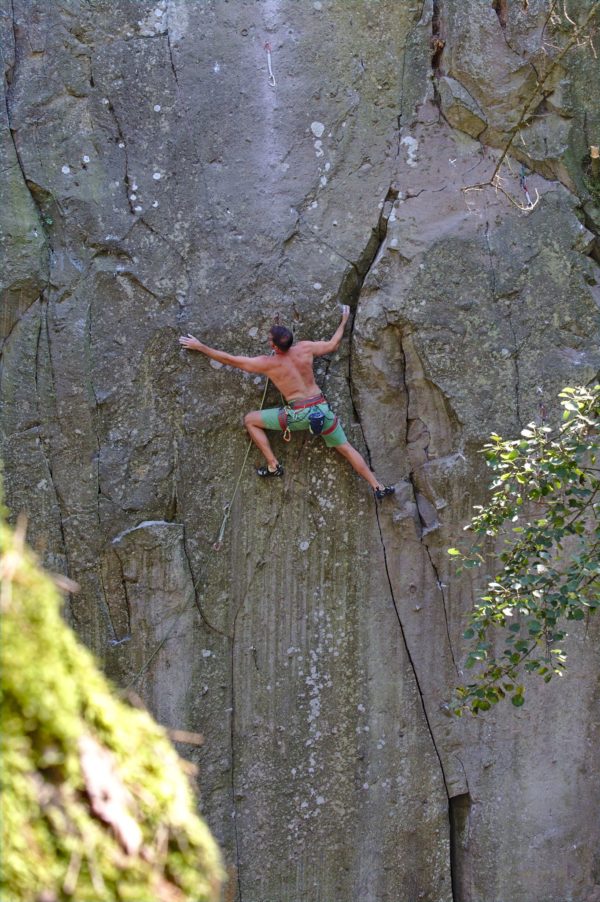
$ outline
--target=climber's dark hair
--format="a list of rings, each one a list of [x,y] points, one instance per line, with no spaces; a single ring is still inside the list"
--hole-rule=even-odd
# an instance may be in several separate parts
[[[270,328],[270,336],[273,342],[280,351],[284,352],[288,351],[292,344],[294,338],[292,332],[284,326],[275,325]]]

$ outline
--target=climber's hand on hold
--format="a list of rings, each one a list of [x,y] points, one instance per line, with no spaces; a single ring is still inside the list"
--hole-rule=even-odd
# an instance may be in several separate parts
[[[345,324],[349,317],[350,313],[350,309],[348,305],[342,305],[342,322]]]
[[[179,342],[182,347],[188,350],[194,350],[199,351],[203,350],[203,345],[195,337],[190,334],[186,336],[179,336]]]

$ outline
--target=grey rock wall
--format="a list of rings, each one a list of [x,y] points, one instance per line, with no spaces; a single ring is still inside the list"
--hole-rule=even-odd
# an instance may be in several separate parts
[[[597,625],[571,635],[571,673],[560,686],[530,687],[526,709],[495,711],[479,722],[452,720],[443,704],[461,675],[463,622],[477,588],[450,571],[446,549],[458,542],[473,505],[484,499],[487,474],[477,451],[492,430],[514,436],[531,418],[554,417],[560,387],[590,380],[598,370],[598,208],[589,189],[586,153],[598,141],[600,72],[589,44],[576,47],[550,71],[551,45],[566,46],[574,28],[544,0],[492,4],[486,0],[420,2],[127,0],[5,0],[0,18],[5,88],[0,398],[5,491],[10,509],[28,511],[30,537],[51,568],[66,570],[82,586],[64,613],[116,681],[135,690],[165,724],[204,733],[204,747],[181,750],[198,764],[203,810],[232,867],[230,897],[245,902],[450,902],[588,902],[600,895]],[[188,331],[232,352],[258,354],[276,313],[303,338],[328,337],[339,321],[339,302],[351,304],[351,324],[339,354],[317,366],[318,380],[342,417],[348,435],[398,495],[376,508],[368,490],[333,452],[306,436],[275,444],[287,468],[282,483],[261,485],[252,475],[253,451],[242,475],[218,552],[213,548],[245,457],[241,415],[261,403],[262,381],[178,351],[177,336]],[[518,124],[500,187],[463,190],[487,181]],[[530,212],[518,176],[523,163],[534,207]],[[583,0],[572,13],[581,22],[593,4]],[[269,84],[267,41],[275,85]],[[266,404],[280,402],[270,387]]]

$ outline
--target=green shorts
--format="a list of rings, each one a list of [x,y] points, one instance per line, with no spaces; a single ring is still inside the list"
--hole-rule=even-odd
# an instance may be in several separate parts
[[[323,432],[331,428],[335,420],[335,415],[327,403],[324,403],[295,411],[289,407],[285,408],[288,416],[287,425],[291,432],[309,429],[309,414],[317,410],[322,411],[325,417]],[[282,431],[281,425],[279,421],[279,413],[282,408],[268,408],[260,411],[264,429]],[[339,420],[334,430],[326,434],[320,433],[327,447],[335,447],[347,443],[347,438]]]

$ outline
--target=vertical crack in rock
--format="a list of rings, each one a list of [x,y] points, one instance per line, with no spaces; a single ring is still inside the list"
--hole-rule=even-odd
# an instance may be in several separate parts
[[[16,130],[13,126],[13,120],[11,106],[11,88],[18,60],[17,35],[13,0],[11,0],[12,26],[14,45],[14,61],[5,74],[5,81],[8,86],[4,98],[8,128],[8,132],[14,150],[16,162],[21,173],[23,182],[29,194],[38,218],[39,227],[44,239],[44,245],[46,253],[46,263],[47,271],[45,288],[41,291],[47,290],[50,284],[51,262],[51,245],[48,231],[46,227],[46,217],[38,199],[32,188],[34,182],[27,176],[24,163],[16,139]],[[40,275],[43,279],[43,271]]]
[[[449,649],[455,670],[458,677],[460,673],[458,665],[454,652],[453,644],[451,638],[446,600],[444,589],[444,585],[440,579],[439,572],[434,562],[427,542],[421,539],[422,543],[427,555],[430,565],[435,577],[437,587],[441,597]],[[414,486],[412,478],[412,473],[409,477],[414,492]]]
[[[439,765],[442,778],[448,799],[450,799],[450,793],[442,760],[428,714],[423,691],[419,681],[417,669],[409,647],[402,622],[398,604],[394,591],[391,576],[389,569],[387,551],[378,507],[376,505],[375,510],[376,518],[383,555],[385,569],[390,595],[398,623],[403,643],[409,663],[412,669],[426,724]],[[357,413],[359,426],[361,431],[367,452],[368,462],[371,466],[371,454],[360,418]]]
[[[506,29],[508,21],[508,0],[492,0],[492,7],[496,13],[500,25],[503,30]]]
[[[442,33],[442,0],[433,0],[433,7],[431,23],[431,30],[432,34],[430,44],[432,54],[431,59],[431,66],[434,76],[438,77],[442,75],[441,66],[441,61],[445,45],[445,40]]]
[[[430,565],[433,571],[436,580],[436,584],[441,597],[449,648],[455,670],[459,676],[459,667],[455,656],[450,632],[447,605],[444,590],[444,585],[441,581],[438,570],[432,558],[428,543],[422,540],[422,544],[426,551]],[[409,477],[412,485],[412,473]],[[413,489],[414,492],[414,484]]]
[[[165,513],[164,519],[168,522],[173,522],[177,520],[179,501],[178,495],[177,476],[179,469],[179,448],[177,431],[174,431],[172,443],[171,495]],[[184,539],[184,554],[188,557]]]
[[[471,902],[470,881],[464,852],[468,849],[470,836],[471,795],[467,792],[455,796],[449,799],[450,841],[451,880],[453,902]]]
[[[513,349],[511,357],[513,362],[515,387],[514,386],[515,398],[515,408],[518,425],[522,426],[522,420],[520,404],[520,366],[519,359],[520,351],[512,318],[512,308],[510,300],[506,298],[507,304],[507,311],[506,318],[511,334],[513,342]],[[487,220],[484,233],[490,268],[492,295],[495,302],[498,303],[500,299],[497,290],[497,282],[496,273],[489,233],[489,222]]]
[[[134,194],[129,172],[129,164],[127,144],[124,133],[122,129],[121,124],[111,100],[109,97],[107,107],[114,121],[116,128],[118,140],[118,144],[121,145],[124,152],[124,174],[123,178],[127,202],[130,212],[135,216],[134,204],[130,197],[133,192]]]
[[[338,296],[341,302],[348,305],[350,309],[350,321],[348,367],[347,379],[350,387],[350,397],[355,417],[360,420],[352,394],[352,355],[351,351],[355,318],[361,291],[366,277],[377,257],[387,236],[388,223],[396,200],[399,194],[399,190],[395,185],[391,184],[383,201],[377,224],[372,230],[364,250],[355,263],[348,260],[332,248],[336,254],[349,263],[349,267],[344,274],[338,292]],[[328,378],[332,362],[332,357],[328,355],[325,359],[325,368],[323,378],[324,384]],[[322,241],[318,236],[314,236],[317,240]],[[302,222],[301,213],[299,217]]]
[[[125,602],[127,625],[124,636],[119,636],[114,623],[106,591],[101,566],[99,569],[99,575],[104,603],[104,608],[112,635],[111,644],[116,646],[121,644],[131,637],[131,607],[127,587],[127,583],[124,574],[122,561],[118,553],[115,550],[115,554],[119,567],[120,578],[123,590],[123,598]]]
[[[6,62],[5,77],[6,84],[10,87],[13,81],[15,68],[17,63],[17,43],[16,20],[14,5],[14,0],[10,0],[10,11],[13,42],[13,58],[12,62]]]
[[[178,77],[173,55],[170,34],[170,24],[171,2],[168,0],[166,8],[166,34],[168,51],[172,73],[177,86],[179,89],[179,84]]]
[[[433,730],[429,722],[423,694],[419,686],[424,714],[439,763],[448,799],[449,863],[452,894],[452,902],[469,902],[470,897],[465,894],[466,884],[464,856],[463,852],[468,843],[468,812],[470,808],[470,794],[466,793],[452,797],[446,778],[441,756],[437,747]],[[434,575],[441,598],[449,650],[456,673],[460,674],[451,638],[446,599],[439,573],[432,557],[431,552],[422,529],[420,540]],[[404,389],[407,397],[406,436],[404,441],[407,448],[409,443],[409,412],[411,407],[409,381],[407,377],[407,357],[404,344],[401,340],[400,349],[402,364]],[[414,471],[409,471],[409,480],[412,487],[415,504],[418,512],[417,493]],[[414,671],[418,686],[418,677],[405,639],[408,654]],[[382,543],[385,550],[385,546],[378,515],[378,521]],[[465,778],[465,784],[468,786],[464,765],[460,762]],[[400,615],[394,601],[399,622]]]
[[[442,64],[442,58],[446,44],[445,31],[443,17],[443,0],[433,0],[430,47],[431,51],[431,80],[434,104],[437,108],[440,122],[444,120],[450,128],[454,128],[446,117],[443,106],[442,97],[439,90],[439,81],[445,74]]]
[[[392,212],[393,206],[399,195],[399,190],[392,182],[383,200],[380,214],[376,226],[371,230],[371,234],[362,253],[355,262],[350,261],[350,267],[343,276],[338,295],[343,303],[347,304],[351,310],[349,343],[351,350],[354,328],[355,318],[364,281],[377,258],[387,235],[388,223]],[[348,378],[350,386],[352,385],[351,368],[353,354],[349,351]],[[354,400],[351,393],[351,398],[354,408]]]
[[[31,187],[32,182],[27,177],[22,157],[16,141],[16,130],[13,126],[13,120],[11,106],[11,100],[12,86],[18,62],[18,43],[14,0],[10,0],[12,29],[14,48],[14,56],[12,64],[7,67],[5,74],[5,82],[9,89],[5,91],[5,103],[9,135],[14,149],[16,160],[22,175],[23,181],[30,195],[38,216],[42,232],[45,238],[48,256],[48,268],[50,268],[50,249],[45,224],[45,216]]]
[[[194,601],[202,622],[210,631],[218,635],[231,641],[233,637],[227,633],[219,629],[210,622],[205,612],[200,599],[200,595],[198,591],[198,585],[199,579],[194,578],[194,573],[191,560],[187,546],[185,525],[183,525],[183,537],[182,544],[183,550],[190,572],[194,595]]]
[[[448,613],[445,594],[443,590],[444,587],[437,568],[433,560],[429,546],[425,538],[425,531],[422,527],[420,540],[429,561],[441,599],[449,648],[454,667],[458,676],[459,670],[454,653],[450,632]],[[407,373],[407,357],[404,344],[401,338],[400,351],[403,373],[402,377],[404,390],[407,398],[407,412],[405,438],[405,445],[407,449],[410,443],[409,438],[410,420],[409,413],[411,406],[411,395]],[[408,478],[412,488],[414,501],[417,512],[419,512],[418,493],[414,471],[411,467]]]
[[[386,236],[389,217],[392,211],[393,203],[398,195],[398,191],[393,184],[387,193],[377,225],[374,229],[365,249],[359,260],[354,266],[354,270],[346,275],[340,288],[340,293],[351,308],[350,329],[350,349],[348,367],[348,383],[352,408],[362,435],[370,468],[372,465],[372,456],[356,401],[352,368],[352,351],[355,320],[363,284],[380,251]],[[405,633],[390,573],[387,552],[379,510],[376,504],[375,512],[388,586],[406,655],[413,673],[425,721],[438,762],[446,793],[450,799],[449,789],[441,757],[429,718],[424,696],[413,657],[411,653]]]
[[[237,818],[236,795],[236,767],[235,744],[235,708],[236,704],[235,685],[235,622],[234,624],[233,636],[231,640],[231,655],[230,678],[231,693],[230,698],[230,737],[231,759],[231,786],[232,814],[235,850],[235,867],[238,891],[238,902],[243,902],[241,872],[240,845]]]

